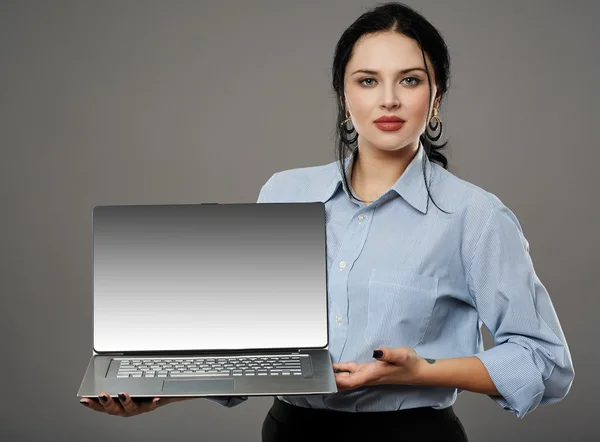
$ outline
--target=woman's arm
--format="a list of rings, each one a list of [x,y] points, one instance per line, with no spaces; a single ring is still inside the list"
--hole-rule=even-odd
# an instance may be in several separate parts
[[[494,339],[495,346],[474,355],[485,368],[500,396],[490,395],[498,404],[522,417],[541,404],[551,404],[563,399],[570,389],[574,376],[573,365],[567,343],[547,290],[537,277],[529,253],[529,247],[516,216],[497,199],[474,247],[466,268],[469,291],[481,319]],[[459,361],[437,361],[430,369],[438,371],[436,376],[448,382],[449,375],[455,369],[456,378],[462,386],[491,391],[490,386],[479,364],[470,358]],[[466,367],[470,367],[473,378],[469,380]]]
[[[414,385],[422,385],[448,387],[496,396],[500,395],[493,382],[486,368],[479,358],[473,356],[468,357],[452,358],[435,360],[429,359],[421,359],[420,365],[416,371],[416,377],[414,381]]]

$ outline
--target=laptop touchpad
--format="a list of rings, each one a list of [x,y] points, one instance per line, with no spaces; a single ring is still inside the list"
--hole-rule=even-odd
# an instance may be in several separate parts
[[[180,379],[178,380],[167,380],[163,381],[163,386],[162,391],[166,393],[215,393],[232,392],[234,389],[234,379],[204,379],[200,380],[196,379]]]

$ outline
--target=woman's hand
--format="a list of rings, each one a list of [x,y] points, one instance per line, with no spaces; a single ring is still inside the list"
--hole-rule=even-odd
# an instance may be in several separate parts
[[[93,398],[82,398],[79,402],[93,410],[116,416],[125,417],[130,417],[135,416],[152,411],[167,404],[186,400],[195,399],[190,397],[162,397],[133,399],[128,394],[121,392],[118,398],[113,399],[109,394],[101,393],[97,399]]]
[[[343,391],[355,389],[364,386],[369,386],[385,384],[399,384],[414,385],[418,378],[419,371],[422,366],[422,360],[413,348],[405,347],[399,347],[395,348],[381,348],[374,352],[373,356],[376,360],[372,362],[361,363],[349,362],[334,363],[333,366],[338,391]]]

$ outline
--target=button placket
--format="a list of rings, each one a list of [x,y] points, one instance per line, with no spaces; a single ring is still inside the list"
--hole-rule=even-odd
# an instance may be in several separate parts
[[[332,282],[336,292],[345,294],[339,297],[332,307],[330,319],[332,326],[338,325],[332,328],[332,338],[331,349],[334,359],[339,359],[346,344],[348,323],[349,319],[347,315],[348,305],[347,282],[352,265],[358,256],[364,243],[366,235],[370,225],[370,221],[369,214],[359,213],[351,219],[337,256],[338,272],[331,272]],[[347,241],[352,237],[358,237],[361,241]]]

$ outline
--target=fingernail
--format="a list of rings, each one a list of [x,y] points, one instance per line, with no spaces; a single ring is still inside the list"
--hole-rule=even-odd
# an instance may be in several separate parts
[[[108,399],[105,395],[101,395],[100,397],[99,395],[99,398],[102,403],[106,403]]]
[[[376,350],[374,351],[373,352],[373,358],[381,358],[383,356],[383,352],[380,350]]]
[[[126,400],[126,398],[124,394],[118,394],[119,399],[123,402],[127,401]]]
[[[86,406],[88,406],[90,405],[86,402],[88,401],[80,401],[80,403]]]
[[[155,401],[155,405],[158,405],[156,406],[160,405],[160,399],[158,399]]]

